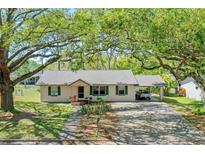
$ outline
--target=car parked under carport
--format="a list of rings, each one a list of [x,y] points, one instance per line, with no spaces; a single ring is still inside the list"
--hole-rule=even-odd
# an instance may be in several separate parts
[[[139,91],[136,92],[136,99],[140,99],[144,97],[141,97],[137,97],[138,93],[145,93],[145,91],[145,90],[144,90],[140,92],[140,88],[145,88],[149,90],[146,90],[147,91],[151,94],[152,90],[151,91],[152,87],[159,87],[160,89],[159,93],[160,97],[160,100],[163,100],[164,94],[163,89],[166,84],[164,80],[159,76],[161,75],[135,75],[136,80],[138,81],[139,87]],[[147,97],[145,97],[145,98],[149,98]]]

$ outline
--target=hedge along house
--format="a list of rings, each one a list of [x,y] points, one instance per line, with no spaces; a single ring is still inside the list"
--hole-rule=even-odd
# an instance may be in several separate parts
[[[45,71],[40,78],[37,84],[40,86],[41,102],[59,102],[78,101],[85,100],[86,97],[90,97],[94,100],[96,100],[98,96],[102,98],[106,101],[135,101],[135,94],[139,87],[137,82],[131,70],[83,70],[79,71]]]

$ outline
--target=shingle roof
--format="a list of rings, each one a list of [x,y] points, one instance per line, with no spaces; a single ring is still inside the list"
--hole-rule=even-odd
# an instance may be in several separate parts
[[[139,84],[139,86],[161,86],[159,85],[164,86],[166,84],[164,80],[159,76],[161,75],[136,75],[135,77]]]
[[[40,78],[37,84],[38,85],[68,85],[80,79],[90,84],[121,84],[119,83],[126,84],[138,84],[131,70],[81,70],[79,71],[45,71]]]

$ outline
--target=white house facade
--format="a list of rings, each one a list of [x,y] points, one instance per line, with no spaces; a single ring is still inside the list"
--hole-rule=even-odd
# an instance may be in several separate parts
[[[81,71],[47,71],[42,75],[37,84],[40,86],[41,102],[59,102],[78,101],[83,100],[86,98],[92,98],[92,100],[96,100],[98,96],[102,98],[106,101],[135,101],[135,93],[139,88],[138,84],[131,70],[116,70],[106,71],[90,70],[86,71],[85,69]]]
[[[181,83],[181,87],[185,89],[186,91],[186,97],[189,98],[195,99],[198,100],[202,100],[202,91],[201,89],[197,83],[192,77],[189,77],[187,78],[183,81]]]

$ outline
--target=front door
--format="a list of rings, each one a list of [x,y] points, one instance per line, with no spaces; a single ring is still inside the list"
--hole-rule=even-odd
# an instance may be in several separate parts
[[[84,98],[84,87],[83,86],[79,86],[78,89],[78,98]]]

